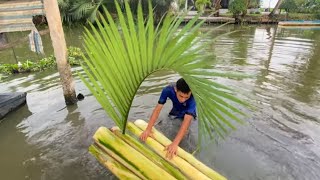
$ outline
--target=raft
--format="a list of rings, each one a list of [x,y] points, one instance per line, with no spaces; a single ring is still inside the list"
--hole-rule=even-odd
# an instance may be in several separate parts
[[[126,134],[122,134],[118,127],[114,127],[110,129],[101,126],[95,133],[93,137],[94,142],[89,149],[90,153],[96,157],[99,162],[113,173],[118,179],[152,179],[156,180],[185,179],[202,179],[226,180],[226,178],[196,159],[194,156],[180,148],[178,148],[178,154],[171,159],[166,158],[166,151],[163,149],[172,142],[160,132],[153,128],[153,136],[147,138],[146,142],[141,142],[138,138],[143,131],[147,127],[147,123],[143,120],[137,120],[133,123],[128,121]]]
[[[320,20],[316,20],[318,21],[281,21],[277,24],[280,26],[320,26]]]
[[[26,93],[24,92],[18,92],[14,93],[0,93],[0,119],[4,118],[8,113],[15,110],[22,105],[26,103]]]

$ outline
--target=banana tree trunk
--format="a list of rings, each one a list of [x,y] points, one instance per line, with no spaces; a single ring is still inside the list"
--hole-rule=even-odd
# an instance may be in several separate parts
[[[283,1],[284,0],[278,0],[277,4],[276,5],[272,11],[269,15],[269,17],[273,17],[274,16],[276,12],[279,8]]]
[[[189,153],[185,151],[179,147],[178,150],[178,157],[180,157],[186,161],[198,170],[204,174],[211,179],[220,180],[226,180],[226,178],[221,175],[210,168],[198,160],[193,156]],[[161,133],[154,128],[152,129],[153,133],[157,143],[158,142],[164,147],[172,143],[170,140]],[[140,135],[143,130],[145,130],[148,124],[143,120],[137,120],[133,123],[141,130],[140,134],[139,134],[135,132],[136,135]],[[132,126],[130,122],[127,127],[131,129],[129,130],[132,130]],[[149,138],[148,138],[147,139],[147,144],[149,139],[150,144],[153,139]],[[163,149],[161,152],[164,153]]]
[[[179,156],[175,156],[170,160],[166,160],[173,164],[177,167],[191,179],[199,179],[204,180],[215,179],[217,178],[210,178],[201,172],[192,165],[190,164],[184,159]],[[165,146],[161,144],[157,141],[156,140],[151,138],[147,138],[146,143],[158,154],[164,158],[166,158],[166,151],[164,151],[165,147]],[[137,136],[140,136],[143,131],[134,124],[130,122],[128,124],[128,128],[131,132]],[[178,152],[181,151],[179,148]]]
[[[112,131],[116,136],[120,138],[125,142],[135,149],[140,152],[154,163],[168,172],[172,175],[177,179],[179,180],[186,179],[187,177],[181,173],[178,169],[170,164],[157,154],[148,148],[144,146],[139,141],[132,137],[127,134],[123,134],[121,133],[119,128],[118,127],[114,127],[113,126]]]
[[[149,146],[145,146],[132,136],[132,134],[137,136],[141,135],[147,124],[144,120],[138,120],[135,122],[138,126],[131,122],[127,124],[130,134],[121,134],[119,127],[114,127],[110,130],[104,127],[100,127],[93,136],[94,142],[89,149],[90,153],[95,156],[100,163],[106,167],[116,176],[120,179],[149,179],[160,180],[164,179],[168,180],[173,179],[183,180],[188,179],[200,179],[207,180],[211,179],[220,180],[226,180],[226,178],[204,165],[194,157],[180,148],[178,150],[178,155],[170,159],[166,158],[165,144],[167,145],[172,142],[154,128],[153,131],[156,139],[151,138],[147,138],[146,143]]]
[[[129,169],[104,152],[96,145],[91,145],[89,148],[90,153],[93,154],[100,163],[111,171],[114,175],[120,179],[127,179],[138,180],[143,179],[136,175],[136,173],[131,172]]]
[[[111,131],[104,127],[100,127],[95,133],[93,138],[97,147],[110,156],[118,162],[122,164],[126,167],[137,176],[142,179],[156,179],[160,180],[164,179],[168,180],[173,179],[177,179],[163,169],[155,164],[143,154],[138,151],[113,134]],[[161,174],[161,176],[158,175]]]

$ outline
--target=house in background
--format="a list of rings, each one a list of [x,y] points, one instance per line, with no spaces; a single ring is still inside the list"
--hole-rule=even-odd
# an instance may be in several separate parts
[[[248,13],[251,12],[251,11],[255,12],[260,10],[258,9],[262,6],[260,5],[265,5],[267,4],[272,7],[274,7],[274,4],[278,1],[276,0],[251,0],[250,3],[249,7],[248,5]],[[219,9],[219,13],[222,14],[224,14],[228,12],[229,4],[232,0],[221,0],[220,5],[221,5],[221,9]],[[250,11],[249,10],[250,8],[252,10]],[[215,1],[217,0],[213,0]]]
[[[228,9],[228,7],[230,0],[221,0],[220,6],[221,4],[221,9]]]
[[[221,6],[221,8],[219,10],[219,14],[226,14],[228,12],[228,8],[229,6],[230,0],[221,0],[220,4]]]

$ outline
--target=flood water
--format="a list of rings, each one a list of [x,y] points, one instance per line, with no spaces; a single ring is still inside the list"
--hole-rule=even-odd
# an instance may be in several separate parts
[[[214,38],[217,34],[237,30],[239,31],[221,38],[208,50],[216,55],[216,62],[215,69],[242,72],[253,75],[253,78],[241,80],[219,79],[215,80],[240,91],[238,96],[244,98],[255,106],[255,110],[248,112],[250,117],[245,119],[246,124],[237,126],[237,130],[232,132],[224,139],[219,139],[215,142],[207,142],[196,156],[203,162],[231,180],[320,180],[320,29],[287,29],[274,26],[247,26],[243,27],[231,25],[215,31],[209,39]],[[29,74],[21,74],[8,77],[0,81],[0,92],[13,92],[22,91],[27,92],[27,104],[3,119],[0,123],[0,179],[16,180],[25,179],[86,179],[116,179],[113,175],[98,163],[88,152],[88,148],[92,141],[92,136],[99,126],[112,127],[113,123],[79,78],[75,74],[76,91],[85,95],[85,99],[74,106],[65,107],[58,74],[55,69],[47,71]],[[159,72],[150,76],[142,85],[133,103],[130,113],[130,120],[139,119],[148,119],[157,102],[160,91],[163,86],[178,79],[178,75],[171,72]],[[22,61],[27,57],[38,58],[33,53],[29,52],[26,45],[22,45],[14,49],[17,59],[13,58],[13,50],[0,51],[0,63],[14,63],[18,61]],[[67,45],[79,46],[82,42],[81,31],[73,30],[66,30]],[[171,105],[167,103],[160,117],[163,121],[158,126],[166,126],[173,123],[166,117]],[[43,37],[46,54],[50,54],[52,50],[48,35]],[[18,39],[26,34],[13,34],[9,39]],[[73,71],[81,71],[80,67],[74,67]],[[213,27],[205,27],[204,32]],[[196,124],[191,129],[196,132]]]

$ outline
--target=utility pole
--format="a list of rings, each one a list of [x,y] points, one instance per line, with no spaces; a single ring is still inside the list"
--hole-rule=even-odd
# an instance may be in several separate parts
[[[50,34],[54,51],[55,59],[56,57],[57,67],[59,72],[62,85],[65,101],[67,105],[74,104],[78,101],[77,100],[72,75],[71,68],[68,62],[67,61],[67,57],[68,57],[66,44],[65,40],[64,33],[62,26],[61,18],[59,10],[57,1],[55,0],[43,0],[45,12],[47,20],[49,26]]]

